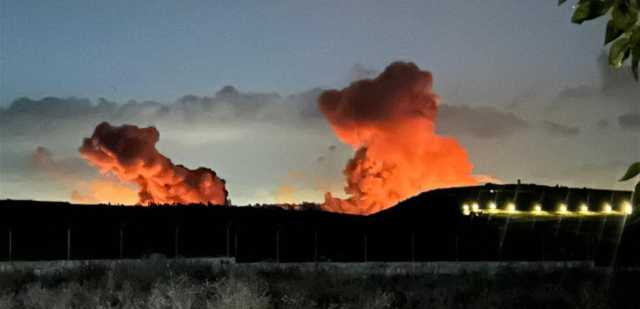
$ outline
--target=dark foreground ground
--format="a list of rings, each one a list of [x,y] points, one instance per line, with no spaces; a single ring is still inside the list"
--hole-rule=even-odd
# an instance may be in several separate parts
[[[266,308],[548,308],[638,308],[637,285],[639,270],[617,270],[589,267],[559,267],[547,268],[502,266],[486,270],[443,272],[416,272],[362,271],[362,265],[354,264],[360,271],[344,271],[350,268],[348,263],[334,269],[323,267],[315,269],[294,267],[277,267],[246,264],[212,267],[211,263],[160,259],[154,260],[121,263],[110,266],[94,264],[48,271],[33,271],[25,268],[0,272],[0,308]]]

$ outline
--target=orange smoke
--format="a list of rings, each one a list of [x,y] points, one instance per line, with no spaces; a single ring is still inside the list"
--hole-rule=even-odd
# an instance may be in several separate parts
[[[335,198],[329,192],[325,196],[324,210],[358,214],[371,214],[390,207],[403,200],[423,191],[436,188],[469,185],[478,183],[471,173],[473,166],[465,151],[455,139],[437,135],[434,130],[439,97],[432,92],[432,76],[430,72],[420,70],[414,63],[395,62],[391,64],[377,78],[360,80],[341,90],[329,90],[321,94],[318,101],[320,109],[341,141],[351,146],[356,152],[343,171],[347,181],[345,191],[350,197],[346,199]]]
[[[180,165],[174,165],[171,160],[159,153],[155,146],[159,139],[159,133],[155,127],[140,128],[132,125],[112,126],[108,123],[104,122],[97,126],[92,136],[84,139],[83,143],[79,150],[83,158],[96,167],[103,173],[112,173],[123,181],[135,183],[139,186],[138,203],[143,204],[174,204],[207,203],[219,205],[227,204],[227,191],[225,187],[225,181],[217,176],[215,172],[210,169],[202,167],[192,170]]]

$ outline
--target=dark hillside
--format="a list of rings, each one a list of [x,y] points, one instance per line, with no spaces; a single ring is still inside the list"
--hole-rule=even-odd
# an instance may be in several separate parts
[[[262,261],[422,261],[445,260],[592,260],[601,265],[610,265],[617,252],[619,261],[628,264],[638,264],[640,260],[636,239],[640,237],[640,229],[623,215],[600,215],[596,213],[598,205],[606,202],[617,205],[630,197],[630,192],[525,185],[488,185],[483,186],[436,190],[423,193],[377,214],[366,217],[329,213],[316,210],[288,210],[274,206],[252,207],[204,206],[198,205],[141,207],[96,205],[74,205],[63,203],[6,200],[0,202],[0,260],[104,259],[145,257],[156,253],[169,257],[234,256],[239,262]],[[539,203],[551,213],[559,202],[565,202],[572,213],[583,203],[588,203],[594,213],[583,216],[533,216],[529,215],[495,216],[480,214],[463,215],[461,208],[462,203],[476,202],[483,207],[492,201],[500,205],[514,201],[521,214],[526,214],[533,203]]]

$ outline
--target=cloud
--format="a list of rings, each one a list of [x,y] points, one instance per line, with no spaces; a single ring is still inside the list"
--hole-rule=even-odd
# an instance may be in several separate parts
[[[372,78],[376,76],[378,72],[373,68],[372,68],[359,63],[354,65],[351,69],[349,74],[350,78],[350,82],[364,79],[368,79]]]
[[[546,120],[542,122],[542,127],[548,132],[554,135],[559,136],[570,137],[578,135],[581,130],[577,127],[569,126],[561,124],[551,121]]]
[[[20,98],[15,100],[5,109],[0,110],[0,128],[8,135],[17,135],[31,134],[39,130],[56,129],[79,121],[90,122],[94,125],[102,121],[121,123],[146,121],[150,123],[161,121],[185,121],[189,123],[229,122],[244,121],[266,121],[283,124],[283,120],[291,120],[299,118],[319,118],[320,114],[315,106],[317,97],[323,90],[318,88],[287,96],[282,96],[276,93],[262,93],[242,92],[231,86],[225,86],[212,96],[185,95],[170,103],[163,103],[155,101],[144,101],[140,102],[133,100],[121,104],[101,98],[94,102],[88,99],[82,99],[73,97],[65,98],[48,97],[41,99]]]
[[[468,135],[480,138],[498,138],[507,136],[518,132],[527,129],[529,126],[528,122],[512,113],[501,111],[493,107],[485,106],[472,107],[464,105],[460,106],[456,105],[440,105],[438,114],[439,132],[446,135]]]
[[[605,129],[609,127],[610,125],[609,121],[606,119],[600,119],[596,124],[597,128],[601,129]]]
[[[555,173],[552,175],[547,176],[566,185],[581,186],[596,188],[615,188],[628,189],[629,183],[622,183],[617,181],[624,173],[629,166],[629,162],[614,160],[616,161],[611,161],[592,163],[580,163],[575,166],[559,169],[559,173]]]
[[[80,159],[75,157],[62,159],[56,158],[51,150],[42,146],[38,146],[30,155],[29,166],[36,177],[44,180],[52,184],[60,185],[70,191],[68,199],[74,202],[84,204],[92,204],[112,202],[120,204],[131,205],[137,203],[137,194],[134,189],[112,177],[99,176],[86,164]]]
[[[601,105],[609,105],[613,104],[625,107],[632,107],[636,105],[640,97],[640,87],[636,81],[632,78],[629,67],[624,67],[620,69],[614,69],[609,66],[607,55],[603,53],[598,59],[597,63],[600,76],[600,80],[599,84],[570,86],[563,89],[556,98],[554,104],[562,104],[585,105],[593,103]]]
[[[622,129],[628,130],[632,130],[636,131],[640,130],[640,113],[628,113],[622,115],[618,117],[618,123]]]
[[[53,153],[49,148],[41,146],[37,146],[35,150],[30,154],[28,167],[37,175],[46,174],[49,178],[59,180],[65,182],[74,182],[95,176],[95,172],[85,163],[81,159],[76,157],[56,158]]]

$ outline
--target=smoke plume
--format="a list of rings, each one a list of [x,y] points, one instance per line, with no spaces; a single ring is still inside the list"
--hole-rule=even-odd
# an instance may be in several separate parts
[[[354,157],[349,161],[344,171],[347,183],[344,192],[350,196],[346,199],[338,199],[327,192],[323,208],[332,211],[359,214],[370,214],[390,207],[403,200],[427,189],[475,184],[476,180],[471,174],[473,167],[465,151],[455,139],[437,135],[434,131],[439,98],[432,90],[432,76],[430,72],[420,70],[414,63],[395,62],[391,64],[377,78],[358,80],[342,90],[331,90],[323,92],[318,100],[320,109],[341,141],[351,146],[355,151]]]
[[[96,127],[94,133],[90,138],[85,138],[79,150],[83,158],[99,169],[103,173],[113,173],[123,181],[136,183],[139,187],[139,204],[174,204],[207,203],[219,205],[227,204],[227,191],[225,187],[225,181],[217,176],[215,172],[210,169],[202,167],[192,170],[180,165],[174,165],[171,160],[159,153],[155,146],[159,139],[159,133],[155,127],[140,128],[132,125],[112,126],[104,121]]]

